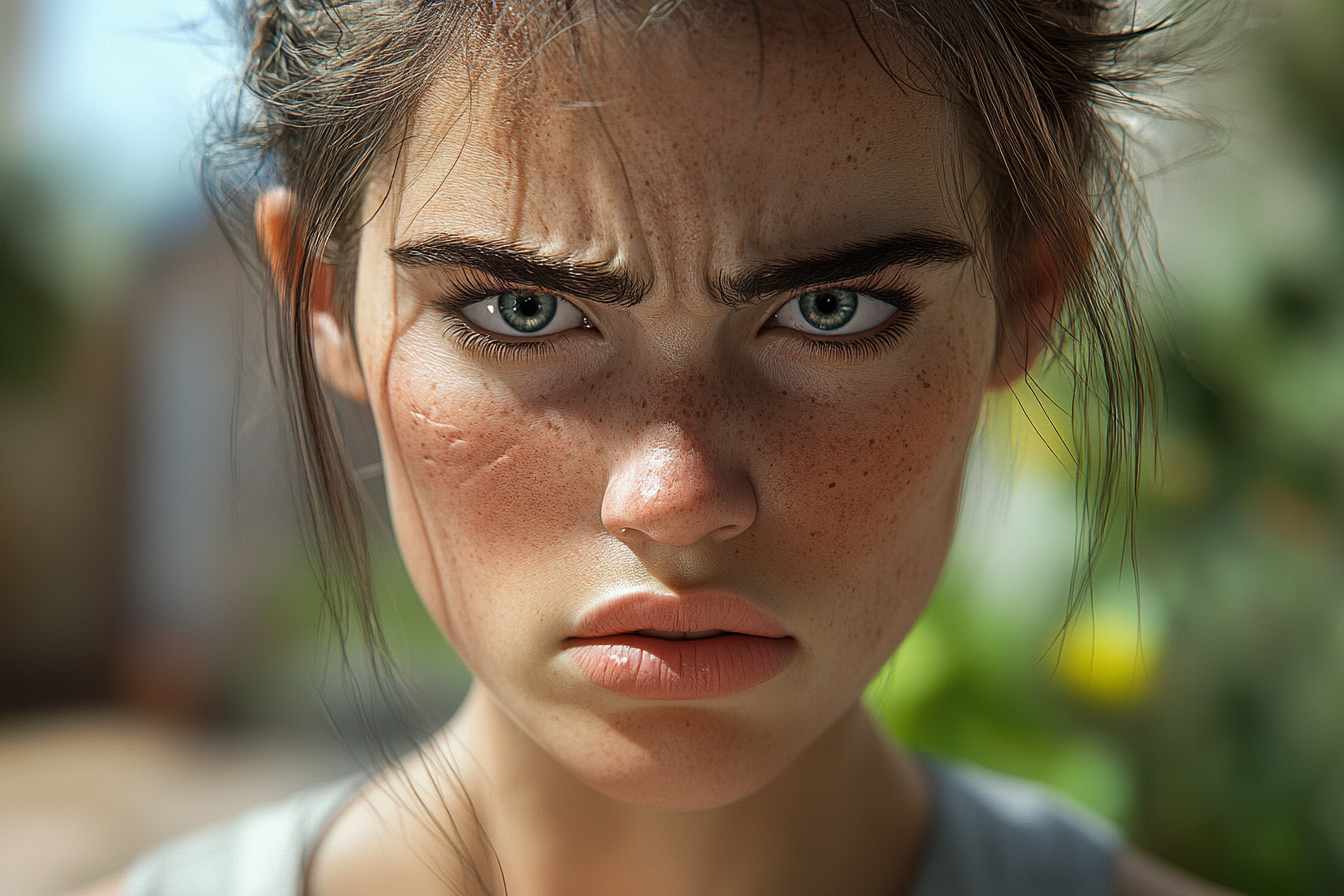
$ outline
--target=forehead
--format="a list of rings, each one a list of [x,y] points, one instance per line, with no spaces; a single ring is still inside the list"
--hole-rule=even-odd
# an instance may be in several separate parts
[[[881,65],[851,19],[823,9],[792,9],[689,23],[679,19],[637,29],[588,23],[560,36],[520,67],[497,63],[468,77],[461,69],[444,72],[422,102],[400,160],[394,240],[438,233],[507,241],[598,261],[619,260],[633,268],[655,269],[671,258],[714,264],[736,257],[771,257],[916,229],[958,230],[958,208],[946,191],[954,155],[945,102],[932,91],[896,81],[886,68],[908,69],[903,58],[887,52]]]

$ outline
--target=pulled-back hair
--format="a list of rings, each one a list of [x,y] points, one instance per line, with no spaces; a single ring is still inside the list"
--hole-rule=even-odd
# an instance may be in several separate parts
[[[979,192],[981,245],[992,248],[985,269],[1002,319],[1038,319],[1013,304],[1030,300],[1045,258],[1062,288],[1062,303],[1034,335],[1072,384],[1071,417],[1079,515],[1074,571],[1065,607],[1066,621],[1087,596],[1103,547],[1114,529],[1131,534],[1141,455],[1153,431],[1157,376],[1148,332],[1136,301],[1146,212],[1129,153],[1133,122],[1166,113],[1160,90],[1190,65],[1187,54],[1203,35],[1182,36],[1204,2],[1194,0],[1140,22],[1136,3],[1089,0],[832,0],[842,6],[877,62],[897,81],[944,98],[952,137],[974,158],[975,184],[955,183],[960,198]],[[727,10],[739,4],[761,25],[770,12],[759,0],[348,0],[237,0],[230,9],[246,53],[241,80],[217,109],[206,137],[201,179],[212,208],[236,250],[268,287],[272,368],[283,396],[300,472],[301,508],[338,643],[357,631],[368,644],[379,684],[399,684],[377,620],[362,493],[315,365],[310,314],[320,264],[332,265],[334,310],[351,326],[358,245],[371,185],[397,155],[425,93],[450,65],[469,73],[501,60],[522,62],[564,31],[608,17],[639,29],[693,21],[692,4]],[[290,233],[273,243],[285,257],[263,259],[254,217],[260,194],[278,185],[290,194]],[[477,855],[450,815],[435,823],[479,890],[492,890]],[[397,686],[382,689],[384,698],[405,694]],[[458,788],[448,767],[443,786]]]
[[[1136,303],[1137,243],[1146,216],[1126,147],[1133,114],[1164,114],[1156,93],[1178,70],[1186,45],[1173,12],[1140,23],[1135,5],[1091,0],[839,0],[875,58],[895,80],[935,91],[946,101],[951,133],[974,157],[992,282],[1002,321],[1029,294],[1042,257],[1050,259],[1063,290],[1062,305],[1036,336],[1048,346],[1047,360],[1070,374],[1080,527],[1066,619],[1086,596],[1107,533],[1131,525],[1140,456],[1152,429],[1156,374],[1147,329]],[[387,657],[374,607],[363,501],[314,362],[309,308],[319,263],[334,265],[334,307],[350,326],[358,244],[370,184],[401,146],[424,94],[449,65],[530,52],[567,28],[612,14],[618,21],[661,25],[681,14],[693,0],[531,0],[518,5],[486,0],[245,0],[232,10],[247,53],[240,86],[218,110],[207,138],[202,173],[207,196],[240,255],[255,262],[270,291],[272,357],[297,449],[306,521],[338,638],[359,630],[379,657]],[[257,198],[274,185],[290,191],[292,234],[278,242],[288,257],[263,264],[253,219]],[[770,13],[760,2],[742,1],[759,24]],[[705,0],[724,10],[736,0]]]

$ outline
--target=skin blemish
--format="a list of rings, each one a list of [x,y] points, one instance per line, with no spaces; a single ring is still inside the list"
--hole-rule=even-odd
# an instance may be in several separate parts
[[[706,286],[746,271],[914,231],[960,233],[946,198],[946,109],[935,95],[892,85],[850,29],[820,39],[814,29],[769,39],[781,75],[764,80],[739,70],[760,36],[748,27],[741,41],[708,32],[709,50],[685,59],[651,39],[640,46],[654,79],[594,62],[587,84],[560,68],[530,115],[503,125],[489,117],[489,77],[474,84],[482,109],[460,152],[444,153],[433,122],[408,138],[399,201],[381,206],[361,245],[360,278],[393,280],[389,247],[445,234],[535,249],[554,260],[625,266],[649,288],[637,304],[619,308],[573,294],[592,330],[504,340],[507,352],[456,337],[429,295],[408,298],[420,315],[385,341],[359,345],[365,368],[386,371],[387,387],[372,400],[387,451],[389,503],[410,576],[508,730],[593,791],[638,805],[701,809],[727,805],[765,786],[834,724],[916,620],[940,572],[957,509],[965,452],[977,421],[993,345],[994,307],[939,263],[902,272],[925,301],[915,325],[859,356],[855,340],[762,325],[799,290],[761,296],[761,306],[728,308]],[[563,652],[579,618],[602,599],[628,592],[689,593],[728,590],[775,616],[801,649],[780,676],[712,707],[633,708],[580,676]],[[391,292],[369,288],[355,295],[360,320],[393,317]],[[456,108],[459,86],[446,79],[425,102],[429,110]],[[600,129],[591,109],[553,110],[592,93],[607,98]],[[713,102],[691,84],[692,75],[714,85]],[[841,490],[838,475],[870,480]]]

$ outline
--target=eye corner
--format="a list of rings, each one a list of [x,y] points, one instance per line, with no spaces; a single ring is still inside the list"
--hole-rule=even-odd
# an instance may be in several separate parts
[[[784,302],[769,319],[763,329],[782,327],[793,329],[811,338],[827,339],[858,335],[872,331],[898,315],[910,316],[914,312],[912,295],[907,290],[883,289],[855,285],[818,287],[797,293]]]

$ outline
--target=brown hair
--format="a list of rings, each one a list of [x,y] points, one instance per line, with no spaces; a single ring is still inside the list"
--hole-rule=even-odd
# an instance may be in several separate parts
[[[1051,360],[1071,373],[1081,525],[1068,613],[1086,596],[1100,550],[1117,520],[1131,526],[1140,455],[1153,419],[1155,373],[1148,333],[1134,296],[1136,238],[1145,216],[1129,161],[1122,113],[1163,113],[1147,88],[1164,86],[1191,45],[1173,14],[1139,24],[1133,4],[1074,0],[844,0],[855,26],[891,77],[908,81],[912,66],[946,98],[955,135],[974,151],[988,201],[987,233],[995,250],[995,292],[1002,307],[1021,294],[1034,252],[1048,251],[1064,286],[1064,302],[1046,339]],[[309,319],[310,285],[319,260],[335,261],[337,309],[349,313],[363,196],[379,161],[394,156],[414,111],[432,81],[450,60],[483,51],[507,53],[544,42],[544,33],[523,42],[518,35],[613,11],[643,23],[669,18],[684,4],[678,0],[586,0],[537,0],[521,7],[476,0],[246,0],[234,10],[247,53],[240,89],[221,110],[208,137],[202,175],[211,204],[244,256],[258,258],[252,211],[259,193],[274,183],[289,188],[296,203],[287,282],[271,282],[276,373],[289,402],[310,528],[338,637],[356,627],[383,656],[373,603],[360,495],[314,366]],[[760,20],[759,4],[745,3]]]

